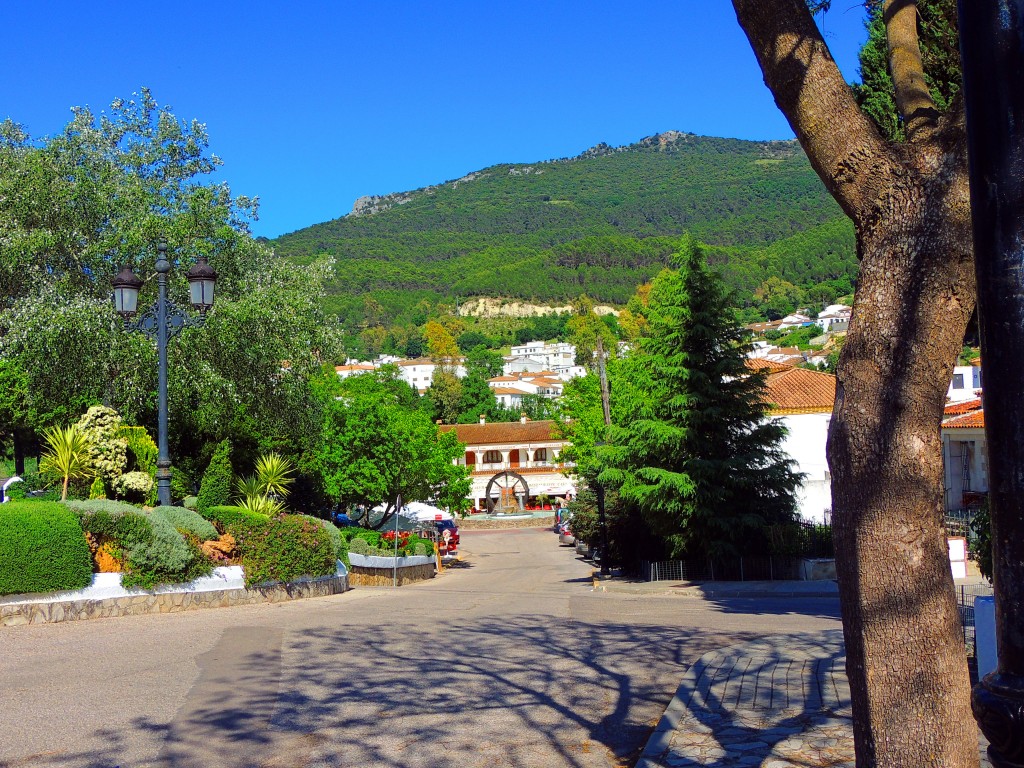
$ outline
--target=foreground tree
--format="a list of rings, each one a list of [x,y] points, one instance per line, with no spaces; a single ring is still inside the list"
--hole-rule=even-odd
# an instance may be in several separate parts
[[[857,103],[824,43],[804,0],[732,0],[739,20],[749,39],[768,84],[819,176],[855,225],[861,267],[852,320],[838,366],[837,398],[828,438],[837,560],[853,710],[857,764],[863,768],[966,768],[978,765],[978,731],[971,714],[969,681],[942,522],[942,471],[939,430],[946,389],[974,306],[974,280],[963,111],[958,97],[942,115],[925,82],[915,1],[886,0],[883,5],[894,97],[906,142],[888,141]]]
[[[385,526],[395,513],[397,498],[407,501],[435,500],[442,506],[455,510],[465,509],[470,485],[468,468],[453,463],[465,450],[453,431],[440,433],[428,414],[422,409],[412,388],[399,379],[395,370],[384,371],[352,377],[339,384],[338,395],[329,402],[316,462],[327,496],[344,509],[361,506],[368,510],[382,506],[381,514],[364,514],[359,520],[360,524],[377,529]]]
[[[700,248],[692,247],[681,256],[680,271],[666,270],[655,279],[647,308],[648,331],[622,365],[622,375],[613,380],[616,412],[631,414],[611,428],[612,445],[599,452],[608,467],[600,474],[600,483],[617,489],[622,500],[640,510],[656,532],[669,542],[673,556],[704,554],[719,556],[763,552],[767,545],[767,526],[794,520],[796,490],[800,477],[791,470],[791,460],[780,450],[785,431],[777,421],[767,420],[763,375],[747,369],[745,333],[731,315],[725,290],[719,278],[709,271]]]

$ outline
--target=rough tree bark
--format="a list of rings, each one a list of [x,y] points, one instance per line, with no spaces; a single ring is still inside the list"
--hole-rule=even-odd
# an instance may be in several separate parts
[[[978,734],[970,709],[970,686],[944,535],[940,424],[947,386],[974,304],[973,262],[963,114],[959,105],[939,120],[923,83],[912,1],[889,0],[886,4],[893,67],[910,143],[890,145],[858,108],[803,0],[732,0],[739,20],[749,39],[768,85],[820,177],[855,225],[861,269],[851,325],[839,363],[837,394],[828,442],[840,595],[852,693],[857,766],[896,768],[975,768],[978,764]]]

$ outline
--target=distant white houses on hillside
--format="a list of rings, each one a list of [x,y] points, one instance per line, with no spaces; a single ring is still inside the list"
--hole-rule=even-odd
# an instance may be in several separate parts
[[[354,375],[358,375],[366,373],[371,373],[378,369],[374,364],[354,362],[343,365],[335,366],[335,370],[340,379],[345,379]]]
[[[836,332],[847,331],[849,327],[849,323],[852,313],[852,308],[846,305],[840,304],[827,306],[818,316],[816,322],[821,328],[823,332]]]
[[[576,347],[566,342],[547,343],[543,341],[531,341],[524,344],[513,346],[505,359],[504,374],[509,375],[519,373],[538,373],[551,370],[558,378],[567,379],[586,374],[585,368],[575,365]]]
[[[396,364],[400,372],[400,377],[420,393],[429,388],[432,383],[434,374],[438,366],[436,362],[429,358],[418,358],[406,360],[399,360]],[[459,360],[454,366],[454,372],[457,377],[462,378],[467,374],[463,361]]]

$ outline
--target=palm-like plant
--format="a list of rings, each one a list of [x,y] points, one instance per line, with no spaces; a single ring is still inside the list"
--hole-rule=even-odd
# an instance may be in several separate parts
[[[257,476],[237,478],[235,485],[239,500],[249,499],[248,498],[266,495],[264,487]]]
[[[47,450],[40,460],[39,471],[62,480],[62,500],[66,500],[70,480],[89,477],[94,474],[90,454],[88,437],[75,425],[64,427],[54,426],[44,432]]]
[[[289,459],[275,452],[272,452],[259,457],[256,463],[256,476],[262,488],[262,493],[266,495],[276,495],[282,497],[288,496],[289,490],[288,486],[294,481],[294,469]]]
[[[285,512],[285,506],[279,501],[260,494],[241,497],[238,501],[238,506],[250,512],[273,517]]]

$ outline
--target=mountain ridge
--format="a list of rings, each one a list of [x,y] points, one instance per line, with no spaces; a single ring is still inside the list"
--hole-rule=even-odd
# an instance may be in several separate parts
[[[637,285],[663,269],[686,234],[708,244],[713,261],[739,295],[740,305],[758,307],[761,284],[773,275],[788,287],[840,295],[857,273],[852,227],[821,183],[795,140],[754,142],[667,131],[618,147],[600,143],[575,156],[528,163],[499,163],[444,182],[409,191],[359,198],[348,215],[306,227],[272,241],[278,254],[303,264],[324,254],[335,258],[336,278],[326,305],[347,327],[365,326],[367,295],[397,324],[414,323],[424,312],[409,310],[424,301],[433,306],[461,296],[494,296],[541,303],[564,303],[584,293],[602,302],[623,305]]]

